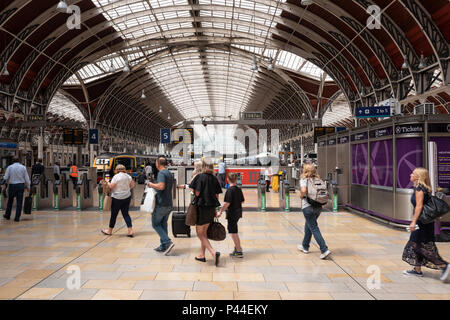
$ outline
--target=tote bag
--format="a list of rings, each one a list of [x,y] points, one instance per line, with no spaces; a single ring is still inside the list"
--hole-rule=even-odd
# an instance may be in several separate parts
[[[156,201],[156,191],[152,188],[150,188],[146,186],[142,201],[141,202],[140,210],[146,212],[152,213],[155,207]]]
[[[195,226],[197,221],[198,208],[197,203],[197,199],[198,199],[195,195],[189,206],[187,211],[185,224],[189,226]]]
[[[211,240],[218,241],[220,241],[225,240],[226,236],[226,232],[225,227],[221,224],[217,218],[216,217],[214,222],[210,224],[207,230],[207,238]]]

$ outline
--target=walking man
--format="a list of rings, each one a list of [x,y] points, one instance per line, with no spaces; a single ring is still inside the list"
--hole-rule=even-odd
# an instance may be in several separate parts
[[[70,169],[69,170],[69,175],[74,185],[74,189],[78,181],[78,169],[75,163],[72,164],[74,165],[70,164],[69,165]]]
[[[219,163],[218,168],[219,181],[222,188],[226,187],[225,186],[226,169],[226,165],[222,158],[222,161]]]
[[[28,193],[30,190],[30,179],[27,171],[25,166],[20,163],[18,157],[13,157],[13,164],[8,167],[4,176],[4,180],[8,182],[8,198],[7,207],[5,213],[3,217],[7,220],[11,219],[10,218],[13,202],[15,197],[17,198],[16,202],[16,212],[15,221],[20,221],[21,212],[22,210],[23,198],[25,187]]]
[[[153,173],[152,166],[151,167],[150,162],[147,162],[144,171],[145,169],[145,174],[147,179],[151,180],[152,178]]]
[[[158,172],[157,181],[156,183],[148,182],[148,187],[156,189],[156,202],[154,210],[152,214],[152,225],[153,227],[160,237],[160,246],[154,249],[158,252],[164,252],[165,255],[168,255],[172,249],[174,245],[168,235],[168,228],[167,223],[171,212],[173,208],[172,192],[173,180],[172,174],[167,169],[167,161],[165,157],[159,157],[156,161],[156,165]]]
[[[53,170],[55,181],[59,181],[60,179],[60,163],[57,161],[54,163]]]

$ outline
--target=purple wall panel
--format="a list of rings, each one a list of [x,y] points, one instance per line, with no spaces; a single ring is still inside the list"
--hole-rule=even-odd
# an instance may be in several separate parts
[[[359,144],[352,144],[352,183],[357,184],[368,185],[368,150],[367,143],[363,143]]]
[[[371,184],[376,185],[388,187],[393,187],[393,144],[392,140],[384,140],[382,141],[376,141],[371,143]]]
[[[413,184],[410,181],[410,175],[415,168],[423,166],[423,138],[419,137],[415,138],[398,138],[396,142],[397,150],[397,188],[412,188]]]

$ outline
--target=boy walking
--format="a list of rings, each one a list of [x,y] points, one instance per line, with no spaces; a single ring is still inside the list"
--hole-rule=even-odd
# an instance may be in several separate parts
[[[237,174],[232,172],[228,174],[228,180],[230,184],[230,188],[226,192],[224,200],[225,203],[218,213],[219,218],[226,209],[226,218],[228,221],[228,231],[232,238],[235,245],[234,251],[229,256],[242,258],[243,254],[238,233],[238,221],[242,216],[242,204],[245,200],[241,189],[237,185]]]

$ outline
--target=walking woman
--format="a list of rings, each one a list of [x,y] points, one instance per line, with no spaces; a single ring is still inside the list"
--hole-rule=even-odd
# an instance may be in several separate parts
[[[329,256],[331,252],[328,248],[323,238],[318,225],[317,221],[321,213],[322,207],[314,207],[309,204],[306,198],[308,193],[307,188],[309,179],[320,178],[316,171],[314,164],[305,164],[303,167],[303,171],[301,176],[300,187],[300,196],[302,200],[302,209],[305,219],[304,238],[301,245],[300,243],[297,248],[305,254],[309,253],[309,249],[312,236],[313,235],[316,241],[320,247],[321,254],[319,259],[324,259]]]
[[[417,168],[410,174],[410,179],[414,186],[414,192],[411,198],[411,202],[414,207],[414,211],[412,221],[409,227],[411,231],[410,238],[404,249],[402,260],[413,266],[413,270],[405,270],[403,274],[420,277],[424,276],[421,270],[422,266],[434,269],[443,270],[440,279],[445,281],[449,273],[449,266],[447,262],[442,259],[435,244],[434,229],[434,223],[424,224],[420,222],[419,217],[423,208],[423,204],[428,201],[432,190],[428,171],[424,168]],[[415,228],[418,224],[418,229]]]
[[[124,165],[116,165],[116,173],[110,182],[106,182],[112,191],[111,196],[112,200],[111,209],[111,216],[108,230],[103,228],[102,233],[106,235],[111,235],[116,222],[119,211],[121,211],[128,228],[128,237],[133,237],[132,223],[131,218],[129,214],[129,208],[131,197],[131,189],[134,188],[135,184],[131,176],[126,173],[126,169]]]
[[[213,222],[216,215],[216,208],[220,206],[220,202],[218,201],[218,197],[222,190],[218,181],[214,174],[214,168],[212,163],[203,162],[202,167],[202,173],[198,174],[192,181],[189,187],[194,190],[198,199],[197,206],[198,204],[196,230],[197,236],[200,240],[201,244],[201,254],[195,257],[196,261],[206,262],[205,253],[207,249],[215,259],[216,267],[219,263],[220,252],[216,252],[212,247],[207,237],[207,231],[209,224]]]

